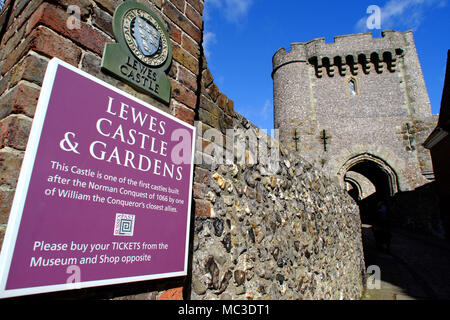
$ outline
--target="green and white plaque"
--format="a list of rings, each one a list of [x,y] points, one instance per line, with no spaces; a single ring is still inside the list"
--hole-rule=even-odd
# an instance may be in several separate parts
[[[105,46],[102,63],[102,70],[106,71],[123,80],[135,87],[149,94],[166,103],[170,101],[171,84],[165,72],[170,67],[172,59],[172,51],[171,42],[166,28],[157,15],[144,5],[133,1],[126,1],[117,8],[114,14],[113,21],[113,29],[115,38],[118,43],[107,43]]]

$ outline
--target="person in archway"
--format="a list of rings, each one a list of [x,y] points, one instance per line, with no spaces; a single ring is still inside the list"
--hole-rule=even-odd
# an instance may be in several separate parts
[[[384,201],[378,201],[377,206],[376,215],[374,223],[374,233],[377,249],[389,253],[390,250],[391,234],[389,219],[388,214],[388,209]]]

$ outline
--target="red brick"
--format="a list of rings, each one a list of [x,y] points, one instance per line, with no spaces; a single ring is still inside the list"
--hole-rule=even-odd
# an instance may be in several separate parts
[[[178,74],[178,78],[177,80],[182,84],[191,90],[195,92],[197,91],[197,86],[198,88],[197,81],[197,77],[183,66],[180,66],[179,69]]]
[[[194,200],[195,204],[195,215],[198,217],[211,217],[211,203],[208,201],[196,199]]]
[[[20,44],[23,39],[25,35],[25,25],[21,28],[16,30],[12,37],[8,38],[8,40],[7,41],[5,36],[3,40],[1,46],[0,59],[3,60]]]
[[[161,9],[162,5],[162,0],[152,0],[152,3],[159,9]]]
[[[209,87],[209,85],[213,82],[213,78],[211,73],[209,69],[205,69],[202,74],[202,81],[203,83],[205,88]]]
[[[111,37],[114,37],[112,21],[112,16],[107,13],[107,12],[102,10],[98,8],[94,8],[93,11],[92,19],[92,23],[97,27],[106,33]]]
[[[175,105],[173,113],[174,116],[179,119],[186,122],[187,123],[193,125],[194,123],[195,116],[195,112],[191,109],[183,106],[183,105],[176,103],[174,103]]]
[[[174,41],[179,44],[181,44],[181,30],[172,23],[169,23],[168,26],[168,31],[170,38]]]
[[[173,55],[173,59],[174,59],[182,65],[192,72],[197,75],[199,72],[199,61],[188,52],[179,46],[175,44],[174,43],[172,47],[173,49],[172,53]]]
[[[69,40],[57,34],[51,30],[42,26],[38,26],[30,35],[31,40],[30,44],[30,48],[39,53],[52,57],[57,57],[73,65],[77,66],[79,61],[81,57],[82,51],[73,43]]]
[[[196,183],[203,184],[207,185],[211,175],[211,171],[208,170],[200,167],[198,166],[196,166],[194,170],[194,180]]]
[[[25,40],[10,53],[6,58],[3,63],[1,71],[2,75],[6,74],[29,50],[30,48],[30,38],[29,38]]]
[[[175,288],[164,291],[158,299],[159,300],[183,300],[183,287],[178,287],[180,288]]]
[[[81,56],[82,51],[73,43],[70,40],[66,39],[45,27],[39,26],[31,32],[31,34],[8,56],[2,69],[2,74],[6,73],[9,69],[21,59],[29,50],[33,50],[44,55],[52,57],[57,57],[71,64],[76,66]]]
[[[22,115],[11,115],[6,118],[0,121],[0,148],[6,147],[10,147],[19,150],[25,150],[32,123],[31,119]]]
[[[122,3],[125,2],[122,0],[94,0],[100,7],[106,9],[110,14],[114,14],[115,9]]]
[[[185,0],[169,0],[179,11],[180,9],[180,12],[184,13],[185,11]]]
[[[200,48],[198,44],[187,36],[188,35],[184,34],[182,36],[182,47],[197,59],[199,59],[200,55]]]
[[[217,103],[220,108],[224,111],[226,110],[227,103],[228,99],[225,94],[220,93],[218,97]]]
[[[6,10],[1,12],[0,13],[0,26],[3,26],[4,23],[6,23],[7,13],[6,15]]]
[[[169,74],[167,75],[173,79],[177,79],[177,75],[179,66],[178,62],[174,61],[173,61],[169,70],[167,74]]]
[[[20,63],[14,66],[14,67],[8,75],[10,75],[10,88],[14,87],[21,80],[26,80],[41,86],[43,79],[47,66],[49,60],[47,58],[34,54],[32,55],[30,54],[23,59]]]
[[[226,112],[229,116],[233,116],[234,114],[234,101],[233,101],[229,99],[228,100],[226,105],[226,109],[225,110]]]
[[[163,5],[163,13],[171,20],[196,41],[200,44],[202,36],[202,31],[196,26],[187,18],[174,6],[169,2],[165,1]]]
[[[196,94],[192,91],[183,86],[179,83],[173,80],[171,80],[172,86],[172,98],[180,102],[193,109],[195,109],[196,108],[197,98]]]
[[[5,117],[12,113],[17,114],[23,114],[30,117],[34,117],[34,114],[40,92],[40,89],[33,86],[25,82],[22,82],[16,86],[6,94],[0,98],[0,119]]]
[[[203,14],[204,4],[205,3],[201,0],[187,0],[187,2],[201,14]]]
[[[8,89],[10,80],[11,80],[11,73],[7,73],[7,74],[2,77],[1,75],[0,78],[0,96]]]
[[[210,87],[206,90],[208,94],[214,102],[216,102],[219,95],[220,94],[219,89],[216,84],[213,83]]]
[[[6,33],[5,36],[7,38],[11,36],[11,32],[15,32],[15,30],[19,29],[27,21],[29,17],[44,0],[37,0],[33,1],[25,0],[20,1],[15,1],[14,8],[11,14],[11,17],[8,23],[8,27],[7,28],[9,32]]]
[[[189,5],[186,6],[186,11],[185,13],[188,18],[200,29],[204,28],[203,27],[203,20],[201,14],[197,12],[194,8]]]
[[[73,0],[51,0],[48,2],[54,2],[62,6],[67,10],[68,6],[75,5],[80,9],[81,19],[85,20],[92,14],[93,10],[93,5],[91,1],[89,0],[77,0],[76,2]]]
[[[100,55],[102,55],[104,49],[105,43],[113,41],[91,26],[81,21],[80,22],[80,29],[68,29],[67,22],[70,16],[67,12],[53,5],[47,3],[43,3],[30,18],[27,24],[26,31],[27,34],[38,25],[44,25],[58,33],[72,40],[78,44]]]

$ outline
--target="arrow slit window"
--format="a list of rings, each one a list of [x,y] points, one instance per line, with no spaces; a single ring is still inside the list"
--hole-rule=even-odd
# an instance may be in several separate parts
[[[352,78],[351,78],[348,83],[349,90],[350,96],[352,96],[353,97],[358,95],[358,91],[356,79]]]

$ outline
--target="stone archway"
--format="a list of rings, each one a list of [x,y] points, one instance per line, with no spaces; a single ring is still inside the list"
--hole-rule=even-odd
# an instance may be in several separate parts
[[[355,201],[360,201],[370,196],[376,192],[375,186],[373,184],[369,179],[361,174],[354,171],[348,171],[344,178],[346,191],[350,194]]]
[[[386,161],[370,153],[362,153],[348,159],[339,171],[338,175],[341,180],[346,186],[349,193],[357,203],[360,209],[360,216],[362,224],[362,236],[365,261],[367,266],[376,262],[374,239],[373,226],[378,220],[378,208],[377,204],[381,200],[388,202],[387,200],[399,192],[397,173],[394,170]],[[371,192],[365,192],[371,188]]]
[[[359,181],[353,177],[346,176],[344,180],[346,184],[346,190],[356,202],[362,199],[363,191],[362,187]]]
[[[338,176],[344,183],[353,179],[347,176],[348,171],[353,171],[362,175],[371,181],[374,185],[379,196],[381,191],[383,197],[392,196],[396,194],[399,190],[399,186],[397,173],[393,169],[386,161],[378,157],[368,153],[360,154],[349,159],[341,168],[338,173]]]

